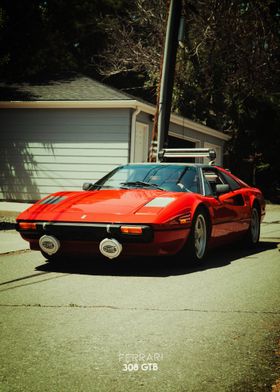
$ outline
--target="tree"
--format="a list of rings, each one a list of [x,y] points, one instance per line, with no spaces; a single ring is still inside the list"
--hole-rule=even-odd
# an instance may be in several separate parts
[[[280,125],[279,114],[280,103],[279,98],[280,72],[278,64],[280,41],[280,4],[278,0],[185,0],[183,12],[186,19],[186,33],[184,48],[178,49],[175,84],[173,95],[173,110],[191,119],[228,133],[233,137],[227,148],[230,164],[233,168],[236,162],[247,162],[254,157],[255,180],[260,181],[261,174],[268,170],[275,178],[280,175],[275,152],[270,153],[271,149],[266,140],[274,140],[273,149],[279,142],[278,130]],[[105,0],[101,2],[97,0],[0,0],[0,72],[5,79],[31,79],[57,73],[80,72],[99,78],[106,77],[108,82],[155,103],[157,94],[168,7],[168,1],[160,0]],[[235,171],[243,176],[248,171],[240,172],[243,165],[239,164]]]
[[[71,72],[85,72],[93,70],[93,58],[103,47],[105,39],[103,24],[103,19],[109,15],[122,12],[127,0],[105,0],[101,2],[96,0],[1,0],[0,9],[0,28],[2,32],[0,39],[1,50],[0,55],[0,69],[3,77],[14,80],[19,79],[42,78],[42,75]]]
[[[165,34],[166,8],[166,2],[163,0],[137,0],[130,4],[126,11],[121,17],[118,15],[105,24],[105,30],[108,38],[106,49],[99,54],[96,59],[96,64],[100,73],[111,80],[120,79],[123,83],[123,76],[129,76],[140,88],[137,92],[139,96],[147,97],[145,91],[149,91],[148,97],[151,101],[155,101],[159,76],[160,63]],[[134,83],[129,90],[133,93]]]
[[[203,100],[202,108],[196,106],[196,102],[200,103],[202,99],[192,100],[193,108],[187,108],[203,121],[219,129],[229,129],[232,121],[238,118],[232,118],[247,97],[263,94],[275,93],[275,82],[280,76],[277,61],[277,52],[279,48],[279,33],[277,36],[277,12],[271,8],[277,3],[273,1],[234,1],[201,0],[196,5],[192,12],[187,12],[192,8],[186,4],[187,27],[186,52],[181,62],[181,72],[178,73],[180,86],[186,85],[186,89],[181,87],[180,91],[196,90]],[[230,113],[230,118],[224,118],[224,113]],[[188,75],[180,79],[180,75]]]
[[[239,162],[236,172],[246,177],[247,168],[242,172],[243,163],[251,157],[263,157],[255,161],[256,172],[269,167],[274,176],[280,175],[274,155],[268,153],[270,148],[267,143],[262,143],[262,136],[265,132],[266,140],[280,141],[275,129],[279,129],[279,100],[277,96],[280,83],[280,75],[278,63],[280,43],[280,28],[279,24],[280,10],[279,2],[275,0],[226,1],[222,0],[185,0],[184,11],[186,22],[186,34],[184,48],[178,51],[175,85],[173,93],[173,110],[196,121],[228,133],[233,137],[227,147],[229,155],[235,158],[228,161],[233,168],[235,161]],[[119,19],[112,25],[111,40],[106,51],[106,59],[102,66],[103,73],[107,75],[141,73],[147,78],[142,88],[150,88],[155,94],[158,81],[166,15],[166,2],[137,0],[134,8],[130,8],[125,19]],[[267,109],[265,114],[262,109],[265,103]],[[267,127],[272,122],[274,127]],[[263,121],[259,121],[262,114]],[[249,180],[253,180],[252,175]]]

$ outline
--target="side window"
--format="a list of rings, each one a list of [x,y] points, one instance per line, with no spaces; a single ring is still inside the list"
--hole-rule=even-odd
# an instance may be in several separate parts
[[[229,184],[231,191],[233,191],[241,188],[240,184],[236,181],[229,175],[223,172],[219,172],[219,171],[212,168],[204,168],[203,171],[204,186],[205,190],[205,195],[211,196],[211,195],[215,196],[216,192],[216,185],[219,184]]]
[[[217,171],[211,168],[204,168],[203,171],[204,189],[205,187],[205,195],[212,196],[210,195],[214,196],[216,193],[216,185],[225,183],[224,179],[223,179]]]
[[[222,173],[222,175],[225,179],[225,180],[230,186],[231,190],[236,190],[241,188],[240,183],[239,185],[237,181],[236,181],[230,176],[225,173]]]
[[[204,182],[205,194],[206,196],[210,196],[212,195],[213,197],[213,192],[209,183],[205,178],[205,177],[203,178]]]

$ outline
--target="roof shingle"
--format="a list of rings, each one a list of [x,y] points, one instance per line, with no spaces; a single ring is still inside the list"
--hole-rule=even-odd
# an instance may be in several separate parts
[[[68,79],[60,80],[52,80],[45,83],[14,83],[0,82],[0,100],[3,101],[66,101],[92,101],[125,100],[131,100],[135,98],[109,86],[85,76],[77,76]]]

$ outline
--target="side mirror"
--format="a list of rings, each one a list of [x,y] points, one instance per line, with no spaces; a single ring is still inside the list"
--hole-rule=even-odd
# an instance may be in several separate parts
[[[86,182],[84,183],[83,184],[82,189],[85,191],[90,190],[91,186],[92,188],[92,183]]]
[[[216,192],[217,196],[230,192],[230,188],[229,184],[217,184],[216,187]]]

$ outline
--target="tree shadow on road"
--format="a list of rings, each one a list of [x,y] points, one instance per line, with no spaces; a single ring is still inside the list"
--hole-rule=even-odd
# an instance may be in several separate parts
[[[228,246],[211,251],[203,264],[196,266],[192,266],[188,265],[188,261],[180,259],[174,256],[166,257],[143,257],[112,260],[99,258],[92,259],[80,258],[67,259],[53,262],[48,262],[37,267],[36,270],[41,271],[66,273],[75,274],[121,276],[165,277],[188,274],[215,268],[222,268],[234,262],[239,261],[246,262],[246,259],[258,259],[261,253],[277,248],[277,242],[260,242],[256,248],[252,249],[246,249],[239,247],[236,243]]]

